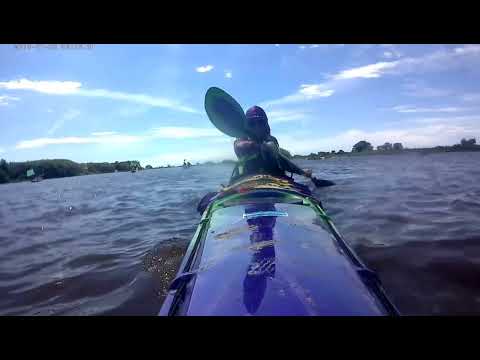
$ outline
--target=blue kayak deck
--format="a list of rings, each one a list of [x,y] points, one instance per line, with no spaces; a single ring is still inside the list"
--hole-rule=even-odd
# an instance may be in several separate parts
[[[361,280],[356,267],[345,253],[320,217],[311,207],[285,203],[270,204],[264,206],[238,205],[217,209],[212,213],[207,234],[203,237],[191,270],[196,274],[188,295],[189,300],[184,315],[255,315],[288,316],[315,315],[386,315],[382,305]]]

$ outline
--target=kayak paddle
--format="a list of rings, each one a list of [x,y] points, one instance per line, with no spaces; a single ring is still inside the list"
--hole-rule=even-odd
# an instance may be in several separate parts
[[[237,138],[248,137],[248,135],[244,127],[246,117],[242,108],[234,98],[220,88],[212,87],[207,90],[205,97],[205,109],[210,120],[215,127],[226,135]]]

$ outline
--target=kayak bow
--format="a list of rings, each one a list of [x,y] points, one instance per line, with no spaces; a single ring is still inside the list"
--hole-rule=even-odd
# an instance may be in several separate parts
[[[342,238],[321,205],[306,188],[287,179],[281,179],[265,175],[258,175],[243,180],[223,190],[206,209],[186,253],[177,276],[172,283],[159,315],[234,315],[278,316],[321,315],[398,315],[397,311],[386,295],[376,274],[364,265]]]

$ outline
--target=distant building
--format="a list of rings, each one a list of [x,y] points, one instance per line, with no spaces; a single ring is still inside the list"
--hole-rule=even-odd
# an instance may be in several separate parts
[[[393,146],[393,150],[397,150],[398,151],[403,150],[403,146],[402,143],[394,143]]]

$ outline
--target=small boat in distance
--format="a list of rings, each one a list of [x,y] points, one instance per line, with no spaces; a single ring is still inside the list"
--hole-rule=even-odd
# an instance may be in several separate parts
[[[184,169],[191,167],[192,165],[191,163],[186,161],[186,160],[185,158],[182,166]]]
[[[26,174],[27,178],[31,178],[31,182],[39,182],[43,180],[43,175],[39,175],[35,176],[35,173],[33,169],[29,169]]]

